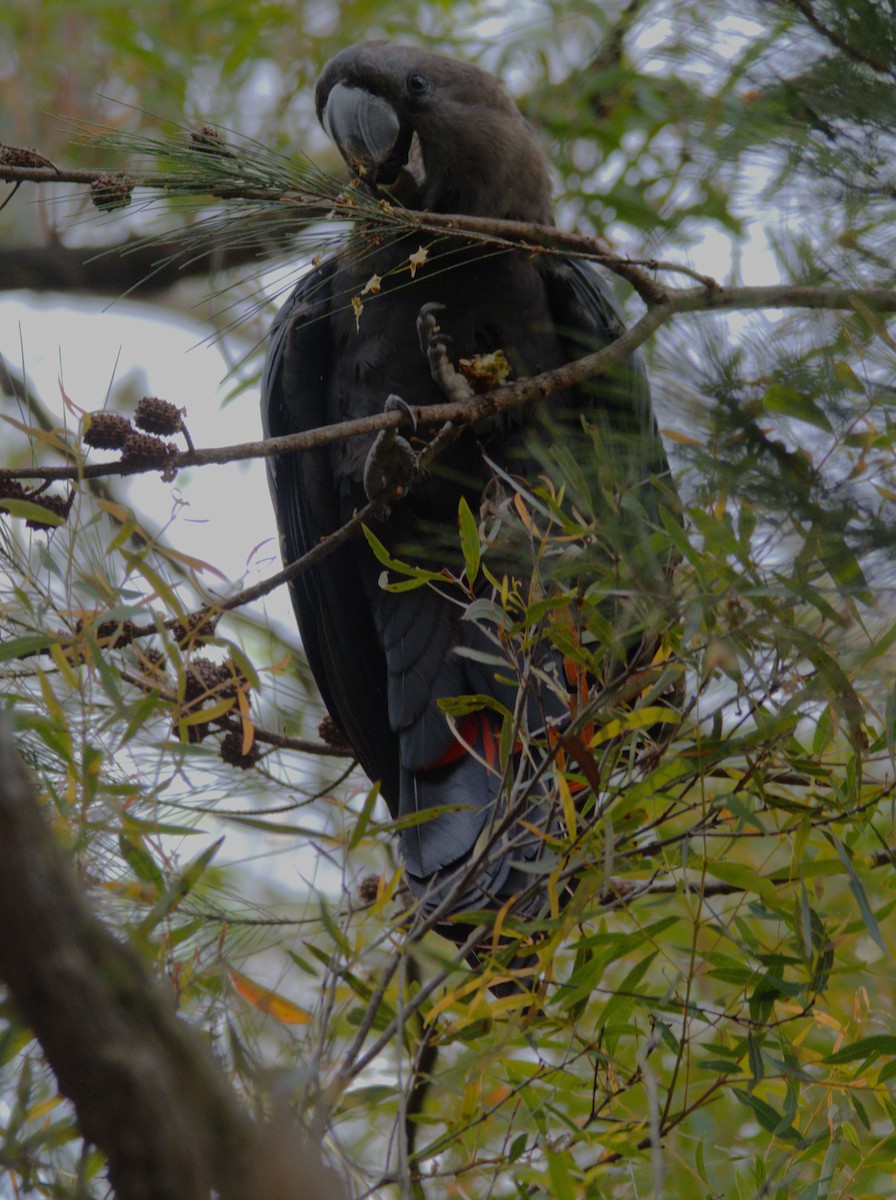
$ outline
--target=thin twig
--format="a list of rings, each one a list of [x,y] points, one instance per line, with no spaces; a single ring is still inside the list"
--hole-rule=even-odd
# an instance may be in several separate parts
[[[824,24],[814,11],[809,0],[789,0],[789,2],[823,38],[849,58],[868,67],[878,74],[886,75],[892,79],[896,77],[896,73],[888,63],[870,54],[867,49],[860,49],[828,25]]]

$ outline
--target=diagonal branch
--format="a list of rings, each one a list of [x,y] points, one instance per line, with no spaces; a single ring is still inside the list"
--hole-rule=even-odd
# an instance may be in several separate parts
[[[319,1150],[302,1141],[294,1129],[260,1125],[243,1109],[201,1035],[176,1016],[173,1005],[131,949],[117,940],[91,912],[67,862],[41,816],[31,782],[17,753],[6,717],[0,713],[0,974],[21,1014],[35,1032],[63,1092],[74,1104],[81,1130],[108,1158],[110,1180],[120,1200],[211,1200],[213,1193],[225,1200],[315,1200],[344,1195],[338,1179],[321,1164]]]
[[[866,48],[861,49],[837,31],[824,23],[813,9],[810,0],[787,0],[822,37],[847,57],[854,61],[868,67],[876,73],[888,76],[892,79],[896,79],[896,73],[887,61],[874,55]]]
[[[881,288],[820,287],[798,284],[739,287],[706,286],[667,289],[665,302],[650,305],[642,318],[610,345],[551,371],[521,379],[470,400],[413,408],[418,424],[450,422],[469,425],[502,412],[525,407],[571,387],[578,386],[602,374],[628,357],[663,325],[680,314],[741,310],[800,308],[851,311],[862,305],[880,313],[896,313],[896,290]],[[348,438],[399,426],[410,419],[403,413],[392,411],[266,440],[174,454],[164,461],[165,470],[270,457],[340,442]],[[4,479],[32,479],[46,482],[139,474],[159,469],[158,465],[126,464],[120,462],[66,467],[17,468],[1,472]]]

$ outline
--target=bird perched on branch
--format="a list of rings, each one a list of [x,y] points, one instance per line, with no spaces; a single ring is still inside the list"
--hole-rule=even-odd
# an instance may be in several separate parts
[[[536,766],[517,774],[516,809],[507,798],[514,764],[499,763],[500,705],[534,734],[567,715],[559,657],[547,648],[536,663],[545,686],[525,688],[494,665],[495,643],[482,623],[467,619],[457,594],[437,584],[395,592],[380,587],[381,564],[360,536],[295,579],[291,592],[306,654],[327,709],[402,827],[398,840],[410,887],[450,936],[462,942],[466,932],[443,922],[466,911],[496,910],[522,892],[521,912],[531,915],[542,900],[531,865],[545,845],[536,832],[552,822],[551,772]],[[368,230],[359,225],[340,253],[302,278],[272,327],[263,381],[265,435],[274,437],[401,407],[435,405],[473,393],[456,363],[501,352],[517,378],[548,371],[614,341],[623,331],[607,287],[592,267],[575,259],[504,248],[458,236]],[[463,496],[474,514],[495,478],[536,477],[543,463],[536,449],[566,432],[578,439],[576,457],[599,441],[618,475],[608,487],[630,492],[655,513],[655,482],[668,472],[641,365],[631,358],[612,372],[530,409],[498,415],[465,430],[424,474],[415,472],[410,428],[270,459],[270,481],[286,563],[299,558],[366,504],[372,488],[401,482],[406,493],[374,527],[389,553],[415,554],[427,567],[461,569],[449,557],[458,540],[458,505]],[[536,134],[496,78],[474,66],[419,49],[369,41],[342,51],[326,66],[316,86],[316,113],[363,190],[407,209],[552,224],[550,168]],[[483,698],[481,706],[450,723],[439,701],[470,694]],[[646,540],[649,530],[635,523],[626,536]],[[598,434],[582,435],[583,414]]]

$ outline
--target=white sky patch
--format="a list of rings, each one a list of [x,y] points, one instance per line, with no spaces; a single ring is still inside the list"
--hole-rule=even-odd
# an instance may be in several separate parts
[[[237,401],[222,408],[222,401],[233,383],[223,382],[228,366],[218,347],[203,343],[209,329],[180,314],[166,313],[149,305],[121,301],[105,311],[106,301],[85,299],[56,302],[15,293],[0,301],[0,351],[13,367],[23,371],[45,406],[62,420],[63,406],[59,389],[60,376],[69,399],[88,412],[103,409],[111,380],[113,411],[118,387],[135,384],[138,395],[156,395],[186,409],[186,423],[197,447],[211,447],[260,439],[261,427],[257,398],[250,389]],[[156,471],[116,483],[116,490],[156,527],[162,527],[174,513],[174,525],[165,538],[179,550],[211,563],[233,581],[252,581],[279,568],[275,524],[262,461],[255,461],[183,470],[172,483],[164,483]],[[284,588],[268,599],[268,611],[290,628],[293,616]],[[114,461],[114,455],[92,451],[89,462]]]
[[[693,78],[710,79],[719,74],[721,64],[728,64],[742,54],[750,44],[766,34],[768,30],[760,22],[734,15],[720,15],[708,6],[708,22],[701,42],[695,37],[686,61],[676,54],[674,60],[674,69],[679,75]],[[669,18],[654,18],[648,23],[635,25],[635,34],[631,41],[631,49],[646,56],[637,65],[646,74],[667,75],[670,69],[671,51],[678,41],[674,15]],[[696,31],[689,24],[688,33],[692,38]],[[650,56],[651,51],[657,52],[655,56]]]
[[[654,19],[640,27],[634,40],[634,44],[640,52],[655,49],[668,42],[673,35],[673,25],[670,19]],[[639,63],[640,69],[647,69],[647,64]]]

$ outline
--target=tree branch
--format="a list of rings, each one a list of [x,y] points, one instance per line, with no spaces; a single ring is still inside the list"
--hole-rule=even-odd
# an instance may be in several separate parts
[[[650,276],[638,268],[682,272],[708,285],[713,282],[686,267],[650,259],[639,261],[608,253],[595,238],[562,232],[553,226],[473,216],[415,212],[386,205],[372,210],[356,204],[350,195],[333,197],[278,188],[228,182],[217,183],[212,179],[199,180],[188,175],[110,173],[99,169],[65,169],[50,165],[16,165],[4,162],[0,156],[0,180],[20,185],[24,182],[47,183],[71,183],[108,186],[111,181],[120,181],[123,186],[168,192],[203,194],[212,197],[249,200],[282,208],[283,203],[299,210],[305,222],[325,218],[333,214],[355,222],[373,217],[385,224],[423,232],[462,234],[494,244],[536,249],[551,253],[574,253],[605,265],[627,279],[647,302],[659,302],[665,297]]]
[[[132,950],[115,939],[90,911],[65,858],[54,843],[38,809],[33,787],[15,750],[7,717],[0,713],[0,972],[21,1014],[34,1031],[65,1095],[74,1103],[82,1133],[107,1155],[110,1179],[119,1200],[208,1200],[215,1193],[229,1200],[315,1200],[344,1195],[338,1179],[321,1164],[318,1151],[298,1139],[295,1130],[256,1124],[239,1104],[203,1038],[174,1014],[173,1006]]]
[[[413,408],[419,425],[449,422],[469,425],[505,411],[530,405],[567,388],[578,386],[606,372],[640,347],[657,329],[679,314],[739,310],[802,308],[853,311],[859,304],[882,313],[896,313],[896,290],[885,288],[851,288],[787,284],[766,286],[724,287],[719,285],[666,290],[667,300],[649,307],[643,317],[614,342],[600,350],[543,374],[522,379],[469,400]],[[410,421],[403,413],[391,411],[266,440],[174,454],[164,461],[164,471],[257,458],[264,458],[332,444],[354,436],[372,434]],[[119,462],[68,467],[26,467],[2,471],[4,479],[32,479],[47,482],[140,474],[160,469],[159,465],[125,464]]]
[[[288,231],[266,209],[258,213],[240,214],[239,233],[218,224],[208,232],[199,248],[193,236],[152,239],[134,238],[116,245],[67,247],[60,244],[19,248],[0,248],[0,290],[26,290],[121,295],[137,292],[143,300],[164,291],[185,279],[258,261],[284,249],[302,223],[293,224]]]
[[[809,0],[787,0],[790,6],[796,9],[823,38],[847,57],[856,62],[868,67],[876,73],[884,75],[896,80],[896,73],[885,60],[876,58],[867,50],[860,49],[831,27],[824,24],[814,11]]]
[[[599,263],[631,284],[650,309],[671,306],[671,312],[710,311],[723,308],[806,307],[850,308],[849,296],[857,290],[790,285],[753,288],[724,288],[715,280],[684,265],[653,259],[637,259],[608,253],[594,237],[560,231],[554,226],[490,218],[397,209],[350,186],[336,196],[313,190],[300,191],[241,180],[238,173],[224,179],[192,173],[130,175],[93,169],[65,169],[52,165],[14,165],[0,153],[0,180],[19,184],[24,181],[51,183],[73,182],[108,187],[117,181],[128,190],[137,187],[170,193],[254,201],[278,209],[281,222],[284,204],[303,222],[333,217],[358,223],[462,237],[549,254],[570,254]],[[658,284],[651,272],[683,273],[701,286],[693,289],[671,289]],[[887,289],[863,289],[857,292],[869,304],[893,312],[893,292]]]

